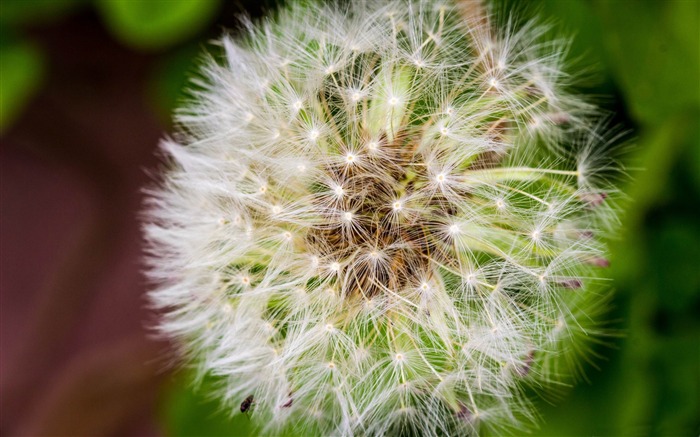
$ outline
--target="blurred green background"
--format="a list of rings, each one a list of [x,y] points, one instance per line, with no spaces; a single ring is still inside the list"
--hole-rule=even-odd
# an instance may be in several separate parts
[[[622,215],[623,236],[612,243],[611,271],[615,293],[609,318],[621,335],[595,351],[601,355],[585,364],[585,379],[556,397],[538,400],[544,423],[532,435],[551,436],[700,436],[700,2],[693,0],[538,0],[524,7],[515,0],[500,0],[503,7],[554,22],[557,33],[574,36],[571,55],[579,69],[595,66],[596,80],[579,88],[581,92],[598,96],[600,105],[616,114],[614,120],[629,132],[629,152],[624,155],[631,176],[623,190],[629,197]],[[275,7],[277,2],[198,0],[3,0],[0,4],[0,128],[3,162],[10,162],[17,153],[68,168],[83,149],[70,149],[71,133],[44,136],[26,146],[35,129],[79,130],[80,123],[62,123],[45,110],[46,96],[87,81],[93,87],[78,92],[86,99],[100,99],[100,87],[118,80],[118,93],[134,97],[130,100],[89,102],[109,114],[111,105],[125,105],[113,114],[130,113],[130,102],[139,102],[135,113],[149,119],[149,137],[126,142],[123,147],[144,152],[125,164],[134,167],[137,174],[157,165],[153,157],[159,133],[169,130],[169,117],[191,72],[196,68],[197,54],[225,29],[235,29],[237,13],[246,11],[255,17]],[[186,373],[160,373],[152,387],[155,403],[147,420],[156,424],[136,431],[173,436],[255,435],[250,422],[240,415],[230,421],[214,402],[190,388]],[[61,434],[50,419],[52,405],[34,408],[42,394],[27,395],[20,377],[5,369],[23,368],[22,344],[3,363],[3,410],[10,403],[39,413],[17,420],[3,411],[2,430],[14,434]],[[31,314],[39,328],[24,328],[27,343],[46,334],[41,326],[51,326],[30,302],[14,299],[24,291],[9,270],[10,261],[3,261],[3,317],[15,310]],[[3,171],[2,237],[24,232],[22,217],[5,219],[14,204],[7,197],[23,191],[11,174]],[[120,434],[111,428],[85,421],[80,412],[73,412],[71,421],[59,423],[66,434]],[[80,61],[65,75],[61,58],[96,57],[89,71],[82,71]],[[97,134],[109,137],[130,129],[129,123],[105,124]],[[133,224],[140,208],[138,199],[119,210]],[[73,391],[67,390],[54,401],[61,405],[86,405],[72,402]],[[142,301],[132,301],[141,326],[147,323]],[[147,358],[168,369],[159,359],[166,346],[160,344]],[[92,292],[88,282],[83,295],[64,295],[53,299],[84,299]],[[3,260],[13,258],[13,244],[2,244]],[[42,358],[49,361],[74,354],[70,349]],[[71,98],[59,99],[59,107],[71,114]],[[15,327],[3,321],[3,345]],[[105,151],[106,162],[127,151]],[[101,61],[111,52],[118,53],[119,62]],[[141,295],[146,286],[138,281],[131,293]],[[133,192],[148,178],[136,179]],[[130,269],[138,271],[138,263],[132,259]],[[72,350],[90,349],[81,343]],[[95,74],[110,78],[93,81]],[[127,413],[119,420],[133,420]]]

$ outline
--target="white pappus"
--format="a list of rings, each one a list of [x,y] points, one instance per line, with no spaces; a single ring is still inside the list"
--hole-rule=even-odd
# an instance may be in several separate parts
[[[170,161],[161,183],[149,191],[145,225],[150,276],[156,283],[149,300],[161,313],[157,330],[178,343],[183,354],[202,373],[219,378],[219,395],[233,411],[246,411],[268,433],[291,427],[317,435],[464,435],[489,430],[499,433],[528,426],[537,419],[523,388],[554,385],[564,378],[587,348],[582,337],[594,337],[599,330],[593,321],[605,303],[593,285],[607,263],[602,237],[616,227],[612,178],[616,165],[605,159],[605,115],[571,90],[572,76],[564,72],[566,42],[546,40],[543,28],[531,23],[499,25],[480,3],[431,0],[376,0],[341,6],[299,2],[258,23],[244,22],[243,36],[221,38],[222,59],[208,58],[189,100],[177,113],[178,133],[161,144]]]

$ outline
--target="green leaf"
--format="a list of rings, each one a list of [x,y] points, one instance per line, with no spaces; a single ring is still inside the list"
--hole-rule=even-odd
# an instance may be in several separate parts
[[[686,172],[689,174],[691,181],[694,185],[696,193],[700,193],[700,111],[700,107],[693,113],[692,111],[689,115],[694,122],[688,123],[693,131],[686,136],[686,156],[682,157],[683,161],[686,166]]]
[[[653,264],[649,267],[656,290],[670,290],[674,292],[658,292],[659,305],[676,312],[681,312],[691,306],[697,297],[697,292],[700,288],[700,273],[695,263],[679,262],[681,260],[700,260],[700,232],[695,223],[686,218],[682,218],[677,215],[668,218],[666,223],[650,235],[651,239],[651,245],[650,249],[654,255]]]
[[[231,418],[223,411],[221,404],[218,400],[208,399],[204,394],[211,390],[212,381],[205,381],[200,388],[196,389],[190,385],[192,380],[188,377],[180,375],[168,392],[166,398],[164,410],[164,418],[166,434],[171,437],[218,437],[233,436],[240,437],[256,435],[254,431],[253,423],[250,418],[239,413]]]
[[[199,44],[192,43],[184,46],[158,59],[150,82],[149,93],[157,111],[164,121],[168,122],[175,107],[182,103],[188,95],[188,79],[195,76],[198,71],[198,65],[203,57],[199,56],[201,48]]]
[[[148,1],[128,0],[97,0],[97,6],[107,26],[116,38],[125,44],[137,49],[146,50],[157,50],[181,42],[190,38],[209,24],[219,9],[220,0],[152,0]]]
[[[624,218],[625,224],[622,230],[627,233],[622,240],[629,240],[639,236],[634,235],[642,230],[644,215],[656,204],[663,202],[671,179],[673,166],[686,149],[695,147],[694,143],[697,139],[697,129],[695,125],[699,113],[695,111],[687,111],[674,116],[666,117],[643,130],[639,142],[635,148],[636,153],[632,162],[632,181],[623,191],[635,202],[626,210]],[[621,242],[617,245],[628,244]]]
[[[43,64],[40,52],[28,43],[22,42],[9,42],[3,41],[0,45],[1,54],[0,61],[0,134],[5,132],[8,127],[18,116],[40,86],[43,72]]]
[[[610,64],[621,85],[635,117],[645,122],[653,123],[675,112],[700,105],[700,38],[697,31],[700,26],[700,1],[614,1],[596,0],[593,4],[596,13],[601,17]]]
[[[3,0],[0,10],[0,23],[5,24],[20,24],[29,22],[33,24],[42,21],[55,19],[74,9],[80,5],[86,3],[86,0]]]
[[[257,437],[261,435],[261,429],[264,425],[259,417],[255,417],[254,406],[252,412],[241,414],[235,406],[232,416],[217,396],[213,396],[216,380],[212,377],[206,377],[196,388],[192,386],[194,378],[192,374],[179,374],[166,394],[163,405],[162,416],[167,437]],[[301,435],[298,430],[290,427],[274,434],[275,437],[294,437]]]
[[[604,34],[603,25],[600,19],[594,12],[589,0],[537,0],[526,2],[515,0],[493,0],[497,7],[521,19],[533,19],[538,23],[553,25],[544,35],[544,39],[556,39],[565,38],[569,43],[565,70],[575,78],[576,89],[592,94],[609,95],[614,92],[614,86],[604,52]]]

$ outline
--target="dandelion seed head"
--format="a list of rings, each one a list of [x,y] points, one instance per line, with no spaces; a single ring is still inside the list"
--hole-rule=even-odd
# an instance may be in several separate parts
[[[202,71],[196,98],[177,112],[178,135],[161,143],[172,164],[159,187],[150,191],[145,228],[150,276],[158,285],[148,294],[152,305],[163,312],[157,329],[178,342],[185,358],[204,374],[215,375],[220,396],[234,412],[251,394],[255,400],[254,421],[267,436],[293,425],[301,435],[478,435],[482,428],[497,436],[505,429],[524,429],[534,416],[523,385],[556,386],[564,376],[559,360],[578,359],[571,351],[586,350],[582,343],[599,331],[594,322],[601,301],[596,294],[595,279],[608,264],[603,237],[615,231],[614,166],[605,157],[604,115],[571,90],[575,78],[564,64],[565,43],[542,43],[542,28],[533,23],[502,22],[484,11],[470,12],[449,0],[380,0],[336,6],[304,1],[281,10],[276,18],[250,25],[244,38],[222,37],[224,60],[212,60]]]

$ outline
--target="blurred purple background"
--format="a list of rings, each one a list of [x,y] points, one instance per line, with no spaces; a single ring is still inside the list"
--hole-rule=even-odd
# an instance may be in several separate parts
[[[87,13],[29,30],[33,42],[42,48],[47,62],[47,73],[41,90],[2,139],[0,170],[2,174],[1,197],[1,250],[0,265],[2,288],[0,312],[2,435],[154,435],[160,433],[153,421],[157,397],[166,378],[165,346],[149,339],[147,325],[150,316],[143,296],[147,285],[141,273],[141,240],[138,216],[143,196],[141,190],[149,181],[146,170],[156,166],[155,149],[164,129],[144,96],[154,57],[130,51],[109,38],[97,18]]]

